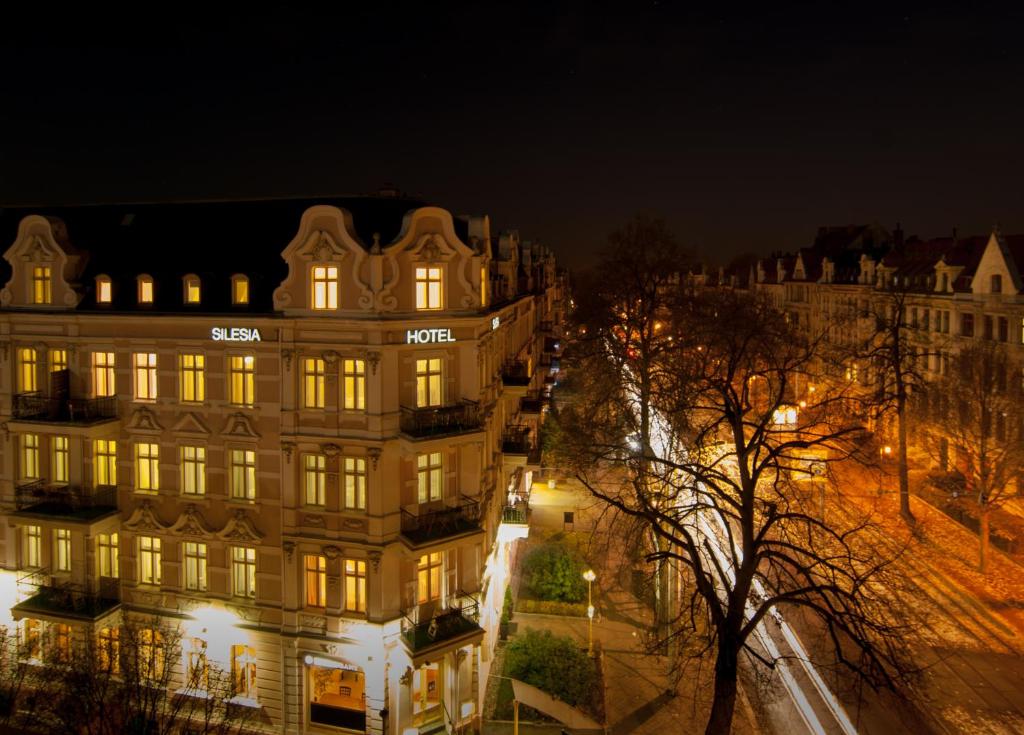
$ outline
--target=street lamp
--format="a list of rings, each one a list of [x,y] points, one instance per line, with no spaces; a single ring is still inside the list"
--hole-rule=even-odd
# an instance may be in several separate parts
[[[592,633],[593,627],[594,607],[592,603],[592,582],[597,578],[595,573],[592,569],[588,569],[583,573],[583,577],[588,583],[588,606],[587,610],[588,622],[588,655],[593,657],[593,642]]]

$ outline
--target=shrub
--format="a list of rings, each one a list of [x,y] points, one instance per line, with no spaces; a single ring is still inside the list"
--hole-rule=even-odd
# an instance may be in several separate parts
[[[544,600],[521,599],[518,605],[520,612],[527,613],[557,615],[582,617],[586,616],[587,606],[585,603],[574,603]]]
[[[511,587],[510,586],[505,589],[503,607],[500,620],[501,623],[506,624],[510,622],[511,620],[514,607],[514,603],[511,591]]]
[[[523,567],[529,593],[536,599],[565,602],[580,602],[586,599],[587,585],[582,576],[584,569],[583,562],[565,545],[557,543],[548,543],[534,549],[526,558]]]
[[[592,711],[595,691],[599,689],[597,672],[594,662],[574,640],[566,636],[556,636],[546,630],[526,629],[524,633],[507,645],[505,663],[505,674],[534,686],[568,704]]]

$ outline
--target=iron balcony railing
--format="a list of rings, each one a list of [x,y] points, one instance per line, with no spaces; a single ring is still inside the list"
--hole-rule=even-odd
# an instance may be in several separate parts
[[[113,486],[104,486],[93,489],[86,489],[77,486],[54,484],[41,480],[16,485],[14,503],[17,510],[21,511],[59,516],[98,516],[117,509],[117,488]]]
[[[414,544],[421,544],[440,539],[480,530],[480,506],[479,501],[460,495],[441,507],[432,507],[428,505],[418,506],[416,513],[402,508],[401,515],[401,534]]]
[[[86,619],[95,619],[109,612],[120,605],[120,587],[118,579],[102,577],[87,584],[75,583],[55,580],[48,569],[40,569],[31,571],[18,581],[20,587],[27,590],[31,596],[12,608],[27,615],[39,614]]]
[[[522,361],[510,361],[505,363],[502,369],[502,380],[505,385],[514,386],[528,386],[532,377],[527,363]]]
[[[115,419],[118,415],[117,396],[94,398],[50,398],[37,394],[29,393],[14,395],[12,415],[16,419],[34,421],[86,424]]]
[[[401,407],[400,427],[402,432],[413,437],[429,437],[477,430],[482,426],[483,418],[476,401],[462,400],[455,404],[444,406],[417,408]]]
[[[513,506],[507,505],[503,507],[501,523],[515,525],[528,525],[529,509],[528,505],[524,500]]]
[[[502,448],[503,453],[508,454],[529,454],[533,446],[530,437],[530,428],[525,426],[514,426],[506,429],[503,435]]]
[[[402,621],[402,634],[410,649],[414,652],[472,633],[480,631],[479,620],[480,605],[477,599],[461,592],[448,597],[443,607],[440,600],[417,605],[404,615]]]
[[[520,413],[533,414],[537,414],[541,413],[543,407],[546,403],[547,399],[540,390],[529,391],[521,400],[520,405]]]
[[[543,333],[551,333],[553,330],[553,322],[544,320],[539,323],[539,331]]]

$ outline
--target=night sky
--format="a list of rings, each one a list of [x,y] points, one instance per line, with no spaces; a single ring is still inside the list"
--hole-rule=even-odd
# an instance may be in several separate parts
[[[459,212],[488,213],[497,228],[518,227],[524,236],[550,244],[570,266],[582,264],[605,243],[607,233],[639,210],[665,216],[682,241],[718,261],[740,252],[795,248],[809,244],[818,225],[875,222],[924,236],[984,232],[997,222],[1005,232],[1024,232],[1024,54],[1022,14],[970,5],[970,10],[898,7],[841,11],[821,2],[756,14],[740,10],[695,12],[660,3],[520,4],[494,6],[367,3],[375,11],[328,17],[240,16],[186,27],[181,20],[123,17],[114,24],[43,24],[26,33],[8,22],[0,52],[3,71],[0,112],[0,202],[9,204],[163,200],[371,192],[386,182]]]

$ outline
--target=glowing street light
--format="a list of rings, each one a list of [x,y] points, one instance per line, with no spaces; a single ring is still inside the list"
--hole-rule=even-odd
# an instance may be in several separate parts
[[[596,578],[595,572],[591,569],[587,569],[582,576],[588,583],[588,606],[587,610],[588,622],[588,655],[593,656],[593,641],[592,636],[594,612],[595,610],[592,601],[592,583]]]

